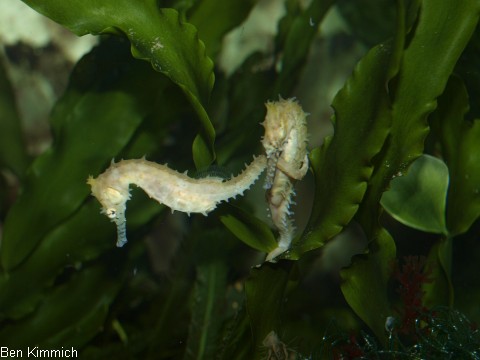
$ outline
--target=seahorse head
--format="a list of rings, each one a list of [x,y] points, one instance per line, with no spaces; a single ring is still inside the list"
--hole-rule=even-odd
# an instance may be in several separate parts
[[[109,218],[114,219],[117,212],[123,208],[125,210],[125,203],[130,197],[128,189],[121,189],[120,187],[116,187],[111,184],[107,184],[101,176],[96,179],[90,176],[86,182],[91,186],[92,195],[96,197],[101,204],[103,208],[102,212],[106,214]]]
[[[296,120],[300,114],[303,114],[303,111],[298,103],[293,99],[281,99],[276,102],[268,102],[265,104],[267,109],[265,120],[262,124],[266,130],[262,140],[262,144],[266,152],[267,157],[278,156],[278,153],[282,151],[285,143],[294,127],[297,126]]]
[[[125,217],[126,203],[130,196],[127,186],[126,190],[108,183],[107,179],[105,179],[101,175],[96,179],[91,176],[88,178],[87,182],[91,187],[92,193],[102,205],[102,211],[100,211],[112,220],[117,226],[118,239],[117,240],[117,246],[122,246],[126,241],[125,227],[126,219]]]

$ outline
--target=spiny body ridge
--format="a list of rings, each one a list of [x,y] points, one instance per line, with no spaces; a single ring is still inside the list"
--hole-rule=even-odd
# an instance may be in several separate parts
[[[289,249],[294,236],[295,230],[291,217],[293,213],[289,206],[293,203],[292,199],[295,194],[293,186],[295,180],[301,180],[308,170],[306,114],[295,99],[281,99],[276,102],[270,102],[266,103],[267,113],[263,125],[265,129],[265,135],[262,140],[262,144],[265,150],[267,158],[267,169],[264,187],[267,191],[267,199],[273,224],[277,229],[279,234],[277,248],[267,255],[267,261],[271,261],[276,257]]]
[[[93,195],[98,199],[102,206],[102,212],[108,216],[117,226],[117,246],[123,246],[126,242],[126,220],[125,216],[126,204],[130,197],[129,185],[134,184],[141,188],[152,198],[176,211],[188,213],[201,213],[205,215],[216,208],[217,204],[241,194],[255,182],[266,167],[266,157],[262,155],[255,158],[241,174],[226,181],[218,177],[210,177],[195,179],[171,169],[167,166],[142,159],[123,160],[116,163],[112,162],[111,166],[103,173],[96,178],[91,177],[86,181],[91,187]]]

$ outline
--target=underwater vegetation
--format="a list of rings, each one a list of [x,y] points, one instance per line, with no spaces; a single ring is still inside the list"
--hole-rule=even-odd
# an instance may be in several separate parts
[[[72,0],[23,0],[27,5],[78,35],[98,34],[98,44],[75,64],[66,89],[52,109],[49,123],[53,141],[41,155],[31,157],[24,142],[15,95],[3,64],[0,73],[0,347],[13,350],[75,348],[83,359],[480,359],[480,280],[477,274],[480,255],[480,65],[479,0],[279,0],[281,12],[269,45],[244,57],[237,55],[229,68],[221,61],[232,29],[244,29],[246,18],[266,1]],[[186,186],[212,181],[222,189],[255,157],[259,167],[276,158],[272,172],[234,200],[232,191],[222,195],[221,202],[189,216],[151,200],[140,188],[132,187],[126,212],[128,244],[116,248],[117,229],[103,214],[86,181],[105,172],[113,160],[147,158],[149,166],[167,172],[161,163],[184,175]],[[353,41],[363,52],[331,102],[331,134],[323,136],[321,115],[310,109],[321,99],[315,90],[322,87],[321,67],[333,66],[312,55],[332,13],[344,25],[344,35],[336,37],[327,51],[332,57]],[[295,98],[307,115],[308,160],[302,147],[292,151],[287,139],[264,158],[266,104]],[[302,170],[289,171],[287,149],[294,152],[295,162],[302,160]],[[289,217],[275,218],[275,200],[280,196]],[[181,207],[176,196],[177,210],[194,208],[195,197]],[[287,191],[267,192],[279,180]],[[287,233],[289,238],[277,253],[277,240]]]

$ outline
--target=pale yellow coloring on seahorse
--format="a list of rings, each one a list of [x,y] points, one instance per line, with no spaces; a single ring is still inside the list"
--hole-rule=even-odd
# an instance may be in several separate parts
[[[266,103],[267,112],[265,120],[262,124],[265,129],[265,135],[262,140],[262,144],[266,152],[267,158],[267,173],[264,187],[267,191],[267,199],[273,223],[279,232],[278,247],[268,254],[267,261],[273,260],[277,256],[289,249],[294,236],[295,229],[291,217],[290,205],[295,194],[293,184],[295,180],[301,180],[308,170],[307,139],[307,133],[306,114],[295,99],[280,99],[279,101]]]
[[[266,159],[263,155],[255,158],[240,175],[229,180],[216,177],[210,177],[195,179],[171,169],[167,166],[142,159],[124,160],[117,163],[112,162],[111,166],[103,173],[96,178],[90,176],[86,182],[91,186],[92,194],[98,199],[102,206],[102,212],[108,216],[117,226],[117,246],[121,247],[127,242],[126,235],[126,220],[125,216],[126,204],[130,197],[129,185],[134,184],[140,187],[152,198],[174,210],[189,213],[201,213],[206,215],[216,207],[218,203],[240,195],[253,184],[266,167]]]

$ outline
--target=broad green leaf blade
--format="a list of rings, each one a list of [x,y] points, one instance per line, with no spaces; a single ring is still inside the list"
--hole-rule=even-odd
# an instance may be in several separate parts
[[[469,110],[468,95],[464,86],[460,79],[452,76],[444,94],[439,100],[438,121],[442,146],[442,152],[449,169],[450,175],[447,204],[447,227],[452,236],[466,232],[480,215],[480,120],[468,121],[464,120],[464,116]]]
[[[17,111],[13,91],[2,63],[0,60],[0,168],[8,168],[17,176],[21,179],[23,179],[29,161],[27,156],[22,134],[20,119]]]
[[[137,128],[151,109],[158,92],[162,86],[161,75],[152,72],[147,64],[133,60],[125,47],[119,47],[117,43],[108,42],[103,44],[78,64],[67,92],[54,109],[51,119],[55,141],[53,147],[35,160],[29,172],[23,192],[9,212],[6,219],[0,257],[4,270],[11,270],[25,259],[51,229],[76,211],[89,194],[90,190],[85,181],[89,175],[98,175],[106,166],[106,159],[113,159],[129,141]]]
[[[221,360],[229,360],[233,359],[244,360],[251,360],[251,333],[249,319],[246,312],[245,307],[242,307],[232,320],[228,323],[223,333],[222,340],[216,359]]]
[[[108,0],[100,2],[94,0],[72,1],[49,0],[45,1],[33,0],[24,0],[25,3],[44,15],[68,28],[77,35],[115,33],[121,32],[127,36],[131,42],[133,54],[138,58],[149,60],[155,69],[163,73],[203,104],[207,102],[214,81],[213,72],[213,63],[205,54],[205,49],[203,44],[198,38],[197,32],[194,26],[180,20],[177,10],[165,8],[159,9],[156,0],[142,0],[133,2],[126,0]]]
[[[357,217],[369,237],[378,232],[378,210],[371,210],[376,209],[382,194],[392,178],[405,170],[411,162],[423,152],[424,141],[429,129],[426,123],[426,117],[435,109],[437,97],[442,93],[453,68],[457,60],[467,43],[478,21],[480,3],[473,1],[466,1],[461,4],[456,1],[446,1],[438,2],[430,0],[423,0],[418,22],[411,32],[408,45],[402,56],[399,75],[388,84],[393,103],[393,115],[391,133],[385,148],[376,160],[377,166],[369,184],[367,194]],[[380,337],[383,333],[381,318],[374,321],[373,308],[369,316],[365,311],[371,305],[366,302],[354,309]],[[345,297],[350,304],[357,298],[353,291],[347,294],[344,290]],[[368,284],[369,277],[362,276],[363,283]],[[382,295],[387,289],[377,289]],[[439,52],[445,56],[439,57]],[[379,305],[374,303],[374,297],[371,304]]]
[[[376,155],[382,151],[391,127],[391,118],[390,95],[385,87],[399,71],[405,40],[405,9],[402,1],[398,1],[397,35],[392,45],[381,44],[369,51],[356,67],[352,76],[334,99],[333,106],[335,110],[334,125],[334,135],[326,139],[321,149],[314,149],[310,156],[311,166],[316,179],[315,199],[312,214],[304,234],[293,243],[292,257],[297,257],[303,252],[320,247],[327,241],[337,234],[350,222],[361,204],[376,163]]]
[[[207,360],[215,357],[218,340],[220,326],[223,320],[219,311],[224,303],[226,286],[226,277],[228,270],[225,263],[218,261],[197,266],[197,278],[193,292],[192,315],[190,322],[189,330],[184,359],[194,359],[198,360],[203,359]]]
[[[427,116],[434,111],[437,105],[437,99],[444,90],[448,79],[458,59],[468,42],[478,22],[480,11],[480,2],[473,0],[468,0],[460,2],[456,0],[447,0],[440,2],[433,0],[423,0],[417,23],[410,35],[411,38],[404,52],[400,66],[400,71],[390,89],[392,96],[392,124],[390,142],[378,160],[380,165],[371,180],[372,186],[371,203],[378,203],[383,192],[392,178],[399,173],[403,173],[410,163],[423,153],[424,141],[429,131],[427,123]]]
[[[262,359],[262,343],[266,336],[272,331],[279,332],[279,326],[281,322],[281,311],[283,306],[284,298],[290,276],[294,262],[281,262],[276,264],[269,263],[265,263],[260,267],[252,269],[249,278],[245,284],[247,310],[250,320],[252,335],[252,342],[253,360]]]
[[[344,87],[336,96],[333,105],[335,109],[334,136],[326,139],[321,149],[314,149],[310,155],[311,167],[315,176],[315,198],[311,216],[303,236],[295,241],[289,256],[296,258],[306,251],[320,247],[338,233],[347,225],[355,214],[367,188],[367,182],[373,171],[372,159],[381,149],[389,131],[390,121],[387,95],[385,90],[386,72],[389,66],[390,51],[382,44],[374,48],[360,61],[353,74]]]
[[[449,179],[448,173],[448,169],[444,162],[439,159],[429,155],[423,155],[412,163],[408,170],[407,174],[396,178],[391,181],[389,190],[382,195],[381,204],[390,215],[398,221],[405,225],[422,231],[447,235],[447,231],[445,221],[446,199]]]
[[[25,263],[13,270],[7,275],[3,274],[0,283],[0,317],[17,319],[33,311],[44,296],[46,291],[52,284],[55,278],[67,266],[75,266],[96,257],[100,253],[111,247],[114,240],[115,232],[110,223],[106,222],[100,217],[92,217],[92,213],[99,211],[96,203],[92,201],[66,222],[54,229],[40,244]]]
[[[192,153],[196,168],[199,169],[206,167],[212,163],[216,157],[215,152],[213,147],[215,136],[215,131],[206,111],[202,105],[198,102],[191,102],[198,115],[202,124],[202,128],[192,144]]]
[[[372,181],[379,166],[385,166],[377,159],[389,142],[387,137],[380,153],[375,156],[374,162],[375,167],[374,172],[369,181],[366,193],[355,218],[362,227],[369,242],[368,252],[356,258],[350,267],[341,271],[343,282],[341,288],[346,301],[355,312],[373,331],[379,339],[385,340],[384,326],[386,317],[390,315],[391,308],[388,296],[388,284],[395,258],[396,246],[389,233],[379,225],[378,220],[380,208],[378,202],[374,199],[375,191],[372,192]],[[400,69],[407,34],[406,21],[407,16],[404,1],[397,0],[397,24],[392,53],[386,73],[385,83],[389,89],[387,110],[383,110],[379,115],[383,116],[387,115],[391,120],[391,96],[390,87],[394,84],[393,80],[398,73]]]
[[[206,140],[208,137],[201,135],[203,134],[198,134],[195,138],[192,145],[192,154],[196,169],[202,169],[208,167],[212,162],[213,158],[213,154],[211,148]]]
[[[395,30],[394,26],[395,22],[395,6],[394,1],[386,0],[370,1],[372,0],[345,0],[338,2],[338,9],[342,17],[349,27],[353,35],[369,46],[373,46],[386,40],[394,34]]]
[[[467,43],[478,21],[480,3],[473,1],[466,1],[461,4],[453,0],[439,2],[428,0],[423,0],[418,22],[409,35],[410,39],[401,59],[399,75],[388,84],[393,105],[393,113],[391,133],[384,149],[376,159],[376,169],[370,180],[367,194],[357,217],[370,238],[378,232],[378,210],[375,210],[383,192],[393,177],[406,169],[411,162],[423,152],[424,140],[429,130],[425,118],[435,109],[437,97],[442,93],[453,68],[457,60]],[[382,332],[381,321],[371,322],[371,326],[379,336]],[[355,299],[355,293],[351,292],[348,296],[344,291],[348,303]],[[362,306],[358,307],[359,315],[363,311]],[[439,57],[439,52],[445,56]]]
[[[224,35],[230,30],[239,25],[247,16],[257,0],[230,1],[218,0],[204,0],[197,1],[193,8],[188,11],[188,21],[194,25],[198,30],[200,37],[205,44],[207,52],[211,58],[215,59],[219,53]]]
[[[406,20],[407,27],[411,27],[414,19],[415,19],[419,4],[423,0],[398,0],[394,1],[388,0],[343,0],[337,2],[338,10],[349,27],[353,36],[359,39],[368,46],[373,46],[390,38],[396,33],[398,34],[398,30],[394,26],[396,17],[395,2],[402,2],[402,6],[407,5],[408,9],[405,20]]]
[[[454,71],[455,75],[460,77],[464,82],[468,92],[470,101],[470,109],[469,115],[479,116],[480,112],[480,103],[476,100],[480,95],[480,70],[478,66],[480,62],[480,32],[477,27],[476,31],[473,34],[465,50],[457,63]]]
[[[179,263],[175,264],[170,281],[162,286],[162,293],[165,295],[161,297],[160,304],[156,310],[156,315],[153,327],[150,331],[151,339],[154,339],[149,343],[146,359],[167,358],[171,353],[172,339],[177,338],[181,339],[186,337],[186,330],[179,326],[179,319],[188,319],[190,316],[189,311],[193,280],[190,279],[190,266],[192,259],[191,255],[179,258]]]
[[[263,252],[268,253],[277,247],[277,243],[273,234],[269,227],[263,222],[254,216],[236,207],[230,206],[227,213],[220,216],[221,222],[237,237],[246,244],[255,249]]]
[[[22,320],[3,326],[0,332],[0,341],[3,345],[15,348],[33,347],[37,345],[41,348],[49,348],[74,347],[78,349],[90,340],[101,328],[106,318],[109,306],[118,292],[119,282],[113,281],[112,275],[104,264],[86,269],[74,275],[70,282],[58,287],[45,298],[36,312]]]
[[[306,61],[311,44],[318,31],[318,27],[326,13],[335,2],[334,0],[324,0],[320,1],[312,1],[306,10],[300,10],[301,6],[298,2],[294,1],[296,9],[295,13],[287,13],[279,25],[279,37],[277,37],[277,42],[281,42],[282,54],[282,66],[280,74],[276,81],[273,96],[279,95],[288,96],[299,78],[298,75]],[[286,33],[282,34],[283,29]]]
[[[424,284],[422,288],[425,293],[422,299],[422,304],[430,310],[436,306],[453,306],[454,294],[452,280],[452,238],[442,238],[435,244],[430,249],[425,270],[428,275],[430,282]]]
[[[218,85],[224,88],[218,87],[223,91],[224,97],[219,102],[218,106],[221,107],[222,101],[229,104],[228,110],[225,116],[225,131],[218,139],[217,145],[218,161],[220,165],[231,162],[233,156],[239,154],[252,154],[254,149],[258,149],[256,153],[262,152],[260,140],[264,130],[260,124],[265,116],[266,111],[264,102],[272,97],[271,91],[273,74],[271,71],[258,72],[254,72],[250,69],[258,62],[261,61],[260,56],[252,56],[250,59],[246,60],[241,68],[233,75],[229,78],[220,78],[224,81]]]
[[[378,191],[383,191],[384,184],[379,185],[375,185],[376,173],[380,167],[391,165],[387,162],[383,162],[382,158],[382,154],[389,145],[389,140],[388,136],[380,152],[373,158],[374,171],[368,182],[368,186],[366,192],[359,209],[356,215],[356,219],[363,228],[368,239],[374,238],[378,232],[382,230],[378,223],[378,219],[380,211],[379,200],[376,196]],[[409,17],[404,0],[396,0],[397,7],[395,36],[393,40],[392,51],[385,77],[385,82],[388,92],[387,109],[379,114],[381,116],[388,116],[391,121],[392,116],[391,111],[391,103],[394,93],[390,89],[395,87],[395,78],[399,73],[403,56],[407,36],[407,32],[406,24]],[[416,15],[418,11],[418,7],[411,4],[413,8],[417,10],[414,14]],[[412,22],[415,18],[410,20]]]
[[[347,302],[355,312],[373,331],[378,339],[385,340],[385,319],[393,314],[388,297],[388,285],[393,269],[396,249],[395,244],[388,232],[382,229],[378,232],[378,236],[369,244],[369,250],[366,254],[356,256],[349,267],[341,270],[340,274],[343,281],[341,285],[341,289]]]
[[[46,16],[68,28],[78,35],[90,34],[122,33],[130,39],[132,54],[137,58],[148,60],[156,70],[166,75],[184,91],[198,115],[203,128],[202,136],[205,136],[204,142],[208,144],[211,155],[210,163],[214,158],[213,143],[215,135],[214,129],[204,108],[207,104],[214,81],[213,62],[207,57],[204,45],[198,38],[197,31],[194,26],[181,20],[177,11],[169,8],[159,9],[157,0],[142,0],[133,2],[128,0],[108,0],[99,2],[95,0],[76,1],[48,0],[23,0],[31,7]]]
[[[84,263],[95,259],[108,250],[113,248],[116,240],[116,227],[98,212],[99,205],[95,199],[91,199],[68,219],[57,226],[43,239],[26,261],[7,274],[3,273],[0,279],[0,318],[17,319],[33,311],[53,284],[57,276],[66,269],[80,266]],[[135,197],[129,206],[128,232],[133,235],[135,230],[151,219],[162,208],[148,199]]]

